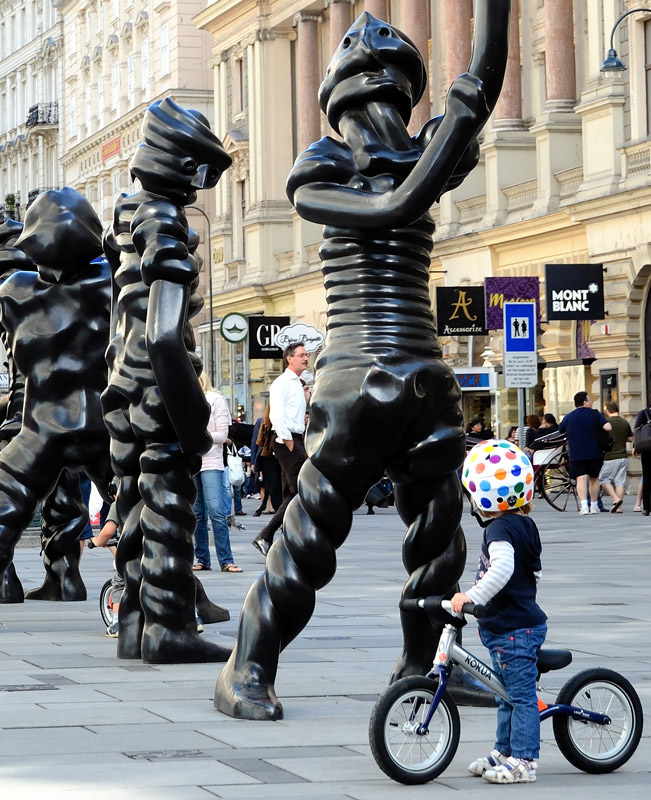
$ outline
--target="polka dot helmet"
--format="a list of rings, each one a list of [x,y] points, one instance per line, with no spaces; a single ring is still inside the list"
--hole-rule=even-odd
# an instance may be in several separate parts
[[[509,441],[493,439],[484,441],[473,447],[466,456],[462,470],[462,483],[472,497],[479,510],[495,512],[517,509],[530,502],[534,492],[534,473],[530,458],[520,449]]]

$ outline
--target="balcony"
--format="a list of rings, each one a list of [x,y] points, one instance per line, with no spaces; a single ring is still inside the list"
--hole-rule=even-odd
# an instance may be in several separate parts
[[[27,128],[32,128],[38,125],[58,125],[58,102],[55,101],[50,103],[40,103],[33,106],[28,110],[28,115],[25,123]]]

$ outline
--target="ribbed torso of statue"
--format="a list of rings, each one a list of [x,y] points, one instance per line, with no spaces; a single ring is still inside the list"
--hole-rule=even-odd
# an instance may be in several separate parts
[[[319,370],[348,361],[357,367],[377,362],[392,363],[420,358],[440,357],[429,296],[429,272],[434,224],[428,213],[411,225],[372,233],[339,227],[326,227],[320,251],[327,305],[327,333],[326,348],[317,361]]]

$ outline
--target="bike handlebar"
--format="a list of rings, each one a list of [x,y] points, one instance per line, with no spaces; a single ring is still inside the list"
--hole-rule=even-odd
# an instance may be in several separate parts
[[[118,542],[118,538],[112,537],[114,538],[109,539],[104,546],[108,548],[112,547],[117,546]],[[92,539],[88,539],[88,550],[94,549],[98,546],[93,543]]]
[[[451,609],[450,600],[440,596],[429,596],[424,598],[401,598],[399,605],[400,609],[406,611],[412,611],[420,609],[430,612],[439,610],[443,610],[452,615],[456,616]],[[462,613],[474,616],[479,619],[486,615],[486,606],[472,603],[465,603],[462,608]]]

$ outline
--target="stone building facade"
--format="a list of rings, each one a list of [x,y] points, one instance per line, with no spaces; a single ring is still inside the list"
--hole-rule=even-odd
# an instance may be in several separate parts
[[[629,69],[619,73],[600,73],[615,19],[640,4],[623,0],[514,0],[508,70],[501,99],[482,137],[480,164],[464,183],[433,209],[437,227],[431,286],[480,285],[487,276],[537,276],[544,280],[544,264],[604,264],[607,318],[591,322],[543,322],[539,345],[540,381],[528,394],[527,411],[568,412],[574,392],[586,388],[601,401],[615,397],[628,419],[637,412],[651,387],[651,305],[649,301],[651,211],[649,181],[651,166],[651,13],[633,13],[617,29],[614,43]],[[296,154],[330,130],[315,101],[318,87],[331,54],[351,21],[365,9],[397,25],[415,40],[428,62],[429,90],[414,113],[412,131],[443,109],[447,87],[469,62],[474,0],[267,0],[231,0],[209,3],[194,22],[212,35],[216,127],[234,158],[234,169],[219,186],[212,242],[215,321],[227,313],[283,315],[324,328],[325,301],[318,259],[320,229],[299,219],[285,198],[284,183]],[[500,371],[502,336],[496,331],[489,337],[443,339],[446,356],[460,370],[471,363]],[[276,361],[248,362],[242,351],[236,391],[257,414],[268,382],[280,366]],[[494,392],[465,394],[466,413],[482,412],[501,432],[514,420],[515,392],[499,389]],[[215,333],[223,391],[230,391],[232,353]]]

